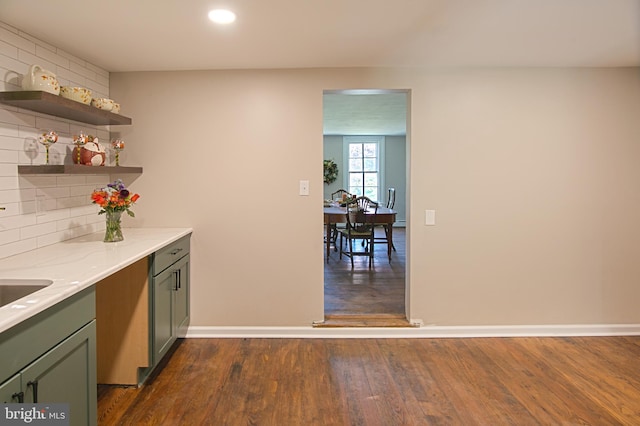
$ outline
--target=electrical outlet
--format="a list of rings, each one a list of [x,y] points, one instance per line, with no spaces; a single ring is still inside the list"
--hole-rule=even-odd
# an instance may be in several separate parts
[[[304,196],[308,196],[309,194],[309,181],[307,180],[300,180],[299,185],[299,195]]]
[[[426,210],[425,213],[425,225],[432,226],[430,225],[435,225],[435,210]]]

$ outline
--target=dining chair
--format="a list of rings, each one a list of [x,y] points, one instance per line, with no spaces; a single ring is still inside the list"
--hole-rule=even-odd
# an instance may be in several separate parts
[[[344,255],[350,258],[352,270],[354,267],[354,257],[359,256],[365,256],[369,258],[369,268],[371,268],[374,255],[374,233],[378,204],[366,197],[362,196],[356,198],[355,201],[347,206],[346,219],[346,227],[339,230],[340,235],[340,260]],[[364,243],[359,250],[358,245],[353,242],[357,240],[362,240]],[[347,242],[347,247],[343,248],[343,241]]]
[[[395,205],[396,193],[395,188],[391,187],[388,190],[386,206],[389,209],[393,209]],[[381,237],[374,237],[375,241],[379,243],[388,244],[388,236],[389,226],[393,226],[388,224],[382,224],[375,227],[384,229],[384,237],[380,236]],[[393,251],[397,251],[392,240],[391,245]]]
[[[331,200],[335,201],[337,200],[341,200],[350,199],[354,196],[346,190],[344,189],[339,189],[331,194]]]
[[[341,188],[331,194],[331,201],[341,200],[339,201],[349,200],[353,198],[353,195],[346,190]],[[332,224],[331,235],[331,240],[334,246],[334,251],[338,252],[337,251],[337,238],[339,234],[338,229],[344,229],[344,225],[340,224]]]

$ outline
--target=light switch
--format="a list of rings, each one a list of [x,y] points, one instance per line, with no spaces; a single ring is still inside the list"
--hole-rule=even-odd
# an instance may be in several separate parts
[[[435,210],[426,210],[425,213],[425,225],[435,225]]]
[[[309,181],[307,180],[300,180],[299,185],[299,195],[304,196],[308,196],[309,194]]]

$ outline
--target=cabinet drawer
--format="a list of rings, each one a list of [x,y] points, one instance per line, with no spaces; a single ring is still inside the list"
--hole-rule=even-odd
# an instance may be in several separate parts
[[[189,253],[190,243],[190,236],[186,236],[170,244],[154,253],[153,268],[153,274],[154,276],[158,274],[175,262]]]

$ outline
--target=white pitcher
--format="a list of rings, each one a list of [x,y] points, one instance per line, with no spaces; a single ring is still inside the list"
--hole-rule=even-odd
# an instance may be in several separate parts
[[[60,93],[60,87],[55,74],[35,64],[30,67],[28,74],[23,76],[22,87],[25,90],[36,90],[45,91],[57,95]]]

